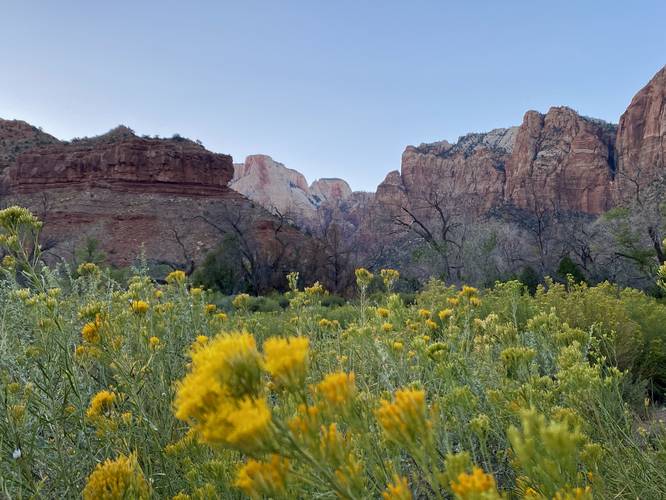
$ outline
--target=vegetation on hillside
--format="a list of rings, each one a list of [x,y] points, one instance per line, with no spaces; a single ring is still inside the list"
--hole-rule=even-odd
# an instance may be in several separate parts
[[[512,498],[582,499],[599,498],[664,498],[666,494],[666,433],[661,406],[666,390],[666,305],[642,292],[613,285],[547,281],[532,294],[518,281],[498,282],[484,290],[432,280],[410,301],[395,292],[399,271],[356,269],[357,294],[352,302],[334,301],[319,282],[303,287],[296,272],[288,276],[289,292],[269,299],[240,293],[231,298],[191,285],[182,270],[173,272],[159,285],[138,268],[124,287],[94,263],[49,269],[41,263],[38,241],[41,223],[25,209],[13,207],[0,211],[0,242],[6,250],[0,283],[0,495],[8,497],[91,498],[430,498],[485,499]],[[666,267],[661,267],[659,282],[666,287]]]

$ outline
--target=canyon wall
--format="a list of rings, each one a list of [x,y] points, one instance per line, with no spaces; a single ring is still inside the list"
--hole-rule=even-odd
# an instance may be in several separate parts
[[[261,251],[264,243],[268,252],[273,241],[274,231],[280,222],[260,206],[228,187],[235,172],[230,155],[212,153],[197,143],[180,138],[164,139],[139,138],[127,127],[119,127],[102,136],[65,143],[55,140],[20,151],[3,175],[7,193],[3,200],[3,205],[18,204],[28,207],[45,222],[43,232],[44,246],[51,260],[73,261],[76,252],[91,238],[97,241],[111,264],[128,267],[143,253],[150,263],[190,270],[218,245],[224,236],[239,231]],[[294,228],[284,226],[281,230],[284,239],[297,246],[304,236]],[[4,121],[4,137],[12,137],[24,128],[22,124]]]

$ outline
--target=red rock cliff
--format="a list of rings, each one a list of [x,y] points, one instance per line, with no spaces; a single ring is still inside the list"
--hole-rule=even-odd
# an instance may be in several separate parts
[[[96,139],[90,139],[35,148],[19,155],[14,165],[9,170],[9,188],[14,193],[27,193],[62,187],[70,188],[78,184],[83,188],[101,187],[123,191],[136,190],[143,192],[157,192],[196,195],[211,195],[224,192],[233,175],[233,163],[230,156],[212,153],[194,142],[183,139],[146,139],[127,133],[127,129],[119,128],[106,135]]]
[[[623,198],[625,190],[631,187],[632,181],[637,181],[644,186],[666,174],[666,65],[651,79],[648,84],[635,95],[625,113],[621,116],[617,132],[617,192],[618,198]]]
[[[554,107],[544,115],[534,111],[527,112],[517,134],[513,151],[506,165],[506,187],[505,200],[521,208],[530,208],[535,201],[548,208],[566,211],[599,214],[610,209],[615,135],[615,127],[604,122],[583,117],[567,107]]]

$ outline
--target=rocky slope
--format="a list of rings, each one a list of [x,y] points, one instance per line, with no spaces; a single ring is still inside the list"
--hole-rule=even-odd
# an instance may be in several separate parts
[[[617,134],[616,154],[617,186],[617,196],[621,198],[626,190],[630,190],[635,181],[642,185],[646,185],[663,175],[666,167],[666,65],[652,79],[648,84],[635,95],[626,111],[620,118]]]

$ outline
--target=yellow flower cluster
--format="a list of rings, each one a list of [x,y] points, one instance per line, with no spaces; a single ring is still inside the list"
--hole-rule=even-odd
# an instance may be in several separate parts
[[[289,462],[278,455],[272,454],[270,461],[259,461],[251,459],[239,469],[234,485],[245,493],[249,498],[257,499],[269,497],[275,498],[283,497],[286,493],[286,480],[289,470]]]
[[[303,383],[307,373],[309,350],[309,340],[304,337],[291,337],[289,338],[270,338],[264,344],[265,368],[271,375],[277,387],[286,387],[299,388]]]
[[[165,279],[167,283],[172,284],[180,284],[184,283],[186,278],[186,274],[181,270],[177,270],[168,274]]]
[[[460,473],[456,481],[452,481],[450,485],[451,489],[459,500],[486,500],[501,499],[497,491],[495,479],[492,475],[485,473],[481,468],[474,466],[471,474],[465,473]]]
[[[383,500],[412,500],[413,496],[409,488],[408,479],[395,475],[392,483],[388,484],[386,490],[382,494]]]
[[[373,278],[373,275],[367,269],[363,268],[359,268],[355,270],[355,275],[357,284],[360,289],[365,290],[370,284]]]
[[[108,460],[98,465],[89,477],[83,492],[83,500],[112,500],[133,499],[142,500],[150,498],[150,488],[139,466],[135,455],[121,456],[114,460]]]
[[[393,269],[383,269],[380,271],[380,275],[383,281],[386,288],[389,292],[392,290],[400,275],[398,271]]]
[[[86,413],[89,418],[94,418],[102,415],[112,408],[117,399],[117,395],[113,392],[106,390],[102,390],[95,394],[90,403]]]
[[[144,314],[148,311],[149,307],[148,303],[142,300],[135,300],[131,302],[131,308],[134,313],[139,314]]]
[[[99,332],[101,324],[101,319],[98,314],[95,321],[86,323],[82,329],[82,337],[85,341],[90,343],[95,344],[99,343],[100,339],[100,334]]]
[[[99,269],[97,265],[91,262],[84,262],[78,266],[77,271],[78,276],[93,276],[99,273]]]
[[[445,309],[440,310],[438,314],[439,319],[443,322],[450,318],[453,314],[453,310],[449,308],[445,308]]]
[[[421,318],[426,319],[430,318],[431,314],[431,311],[427,309],[422,308],[418,310],[418,314]]]
[[[381,307],[378,307],[376,311],[377,315],[381,318],[386,318],[388,317],[390,312],[389,309]]]
[[[318,281],[316,281],[312,286],[304,288],[304,292],[308,295],[312,296],[317,295],[323,295],[327,292],[326,291],[322,284]]]
[[[317,393],[322,397],[326,404],[334,408],[345,408],[350,404],[356,394],[355,375],[353,372],[349,373],[339,372],[335,372],[327,375],[322,381],[317,384],[316,389]]]
[[[176,414],[177,418],[190,422],[203,441],[228,445],[247,453],[255,452],[264,448],[269,440],[271,417],[271,413],[266,401],[261,395],[262,359],[257,349],[253,336],[247,333],[232,333],[219,336],[192,350],[192,369],[179,384],[175,400]]]
[[[426,437],[430,430],[431,425],[427,418],[427,410],[425,400],[425,394],[424,390],[401,389],[395,392],[394,402],[382,400],[379,408],[376,412],[377,419],[386,436],[390,440],[409,448],[416,444],[419,439]]]

